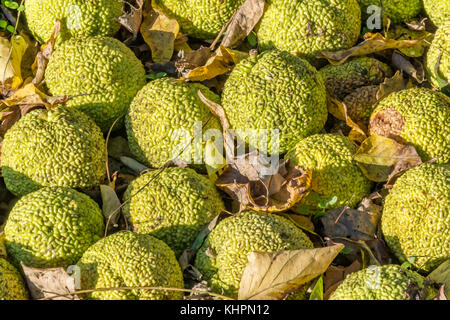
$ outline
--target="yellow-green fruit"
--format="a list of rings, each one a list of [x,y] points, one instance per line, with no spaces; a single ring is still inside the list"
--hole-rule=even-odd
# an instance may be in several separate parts
[[[426,55],[425,63],[425,67],[428,79],[433,86],[439,89],[446,90],[448,94],[450,91],[449,87],[450,73],[450,57],[449,53],[450,49],[450,19],[441,25],[436,32],[431,45]]]
[[[221,198],[213,183],[205,176],[196,173],[193,169],[176,167],[166,168],[163,172],[151,171],[142,175],[131,183],[124,195],[124,202],[130,198],[123,210],[124,214],[129,217],[134,231],[141,233],[148,233],[163,241],[170,246],[178,257],[186,249],[190,248],[202,227],[206,225],[225,208]]]
[[[248,255],[252,252],[273,252],[285,250],[292,250],[313,248],[313,244],[306,235],[287,220],[278,216],[252,211],[245,211],[220,221],[208,236],[196,255],[195,266],[203,275],[211,287],[213,292],[224,294],[231,297],[236,297],[239,289],[241,277],[248,262]]]
[[[387,17],[394,23],[400,23],[411,19],[417,16],[421,12],[423,7],[422,0],[358,0],[361,7],[363,20],[378,12],[369,11],[370,13],[367,12],[369,6],[373,5],[378,7],[383,17]]]
[[[358,58],[355,58],[339,65],[332,65],[330,64],[320,69],[319,72],[323,79],[328,92],[332,96],[338,99],[343,100],[348,95],[353,93],[357,89],[364,86],[377,85],[384,81],[385,78],[393,75],[392,69],[387,65],[373,58],[365,57]]]
[[[427,15],[434,25],[438,27],[444,23],[450,21],[450,0],[423,0],[423,4]]]
[[[426,299],[429,295],[429,289],[425,279],[417,273],[410,270],[405,269],[398,265],[385,265],[383,266],[370,266],[365,269],[349,274],[345,279],[330,296],[330,300],[414,300],[418,296]]]
[[[148,235],[129,232],[119,232],[102,239],[90,247],[83,255],[77,265],[80,269],[82,290],[127,287],[160,287],[184,289],[184,284],[181,269],[172,250],[162,241]],[[100,300],[179,300],[183,298],[183,293],[179,291],[135,289],[96,291],[83,296],[82,298]]]
[[[124,2],[119,0],[97,0],[93,1],[79,0],[25,0],[25,16],[28,27],[36,39],[41,43],[48,41],[53,31],[57,18],[62,24],[59,36],[62,42],[72,37],[85,37],[99,35],[112,36],[119,30],[120,26],[118,19],[123,13]]]
[[[72,189],[63,187],[46,187],[20,198],[11,211],[5,227],[6,248],[14,263],[19,266],[21,261],[27,266],[41,268],[66,267],[77,262],[80,257],[89,247],[103,236],[104,228],[103,215],[98,205],[88,196]]]
[[[378,135],[396,139],[414,146],[424,162],[436,157],[438,163],[448,163],[450,159],[450,98],[441,93],[425,88],[412,88],[396,92],[383,99],[378,105],[371,116],[370,123],[370,132]]]
[[[25,287],[24,282],[20,273],[6,260],[0,257],[0,300],[28,300],[28,294]]]
[[[409,257],[416,256],[413,265],[428,272],[450,257],[450,217],[449,213],[450,203],[450,169],[448,165],[430,164],[425,164],[407,171],[396,181],[385,201],[381,223],[383,234],[388,245],[401,262],[406,261]]]
[[[51,57],[45,73],[45,79],[50,92],[55,96],[65,95],[74,96],[67,102],[66,106],[76,108],[84,112],[96,122],[103,132],[107,132],[115,120],[124,115],[135,95],[146,84],[145,70],[142,64],[128,47],[116,39],[107,37],[91,37],[79,39],[70,39],[58,47]],[[115,125],[114,129],[119,129],[123,124],[123,120]]]
[[[201,39],[214,39],[220,32],[222,28],[231,18],[236,10],[243,4],[244,0],[164,0],[156,0],[156,4],[162,8],[164,12],[170,16],[175,18],[180,25],[182,33],[184,33],[190,36]]]
[[[260,46],[264,50],[272,48],[294,52],[301,57],[313,60],[320,51],[336,51],[352,47],[357,41],[361,26],[361,12],[357,0],[267,0],[268,5],[257,29],[257,34]]]
[[[105,141],[100,130],[92,120],[79,110],[62,107],[50,110],[35,110],[27,114],[11,127],[5,135],[2,145],[2,154],[1,158],[2,172],[7,188],[16,195],[23,195],[39,189],[44,186],[61,186],[75,188],[89,188],[100,184],[104,179],[106,170],[105,165],[106,160]]]
[[[156,168],[175,158],[181,159],[187,163],[197,165],[202,164],[203,149],[209,139],[202,134],[208,131],[221,135],[222,130],[218,121],[211,113],[208,107],[203,103],[198,95],[199,89],[208,100],[219,103],[219,97],[204,86],[198,83],[189,83],[170,78],[162,78],[150,82],[138,92],[132,103],[126,116],[125,121],[130,149],[137,159],[145,164]],[[191,141],[196,137],[195,141]]]
[[[311,193],[306,197],[301,200],[300,204],[306,205],[316,209],[322,200],[328,200],[333,197],[337,197],[337,201],[329,208],[337,208],[348,205],[352,207],[359,203],[363,197],[369,194],[371,189],[372,184],[363,174],[353,159],[353,156],[356,152],[356,147],[350,139],[344,136],[329,134],[317,134],[302,140],[285,156],[293,165],[297,165],[306,170],[311,168],[313,171],[312,176]]]
[[[305,60],[294,56],[285,51],[271,50],[258,55],[253,55],[242,61],[234,68],[224,86],[222,97],[222,104],[232,127],[243,140],[247,133],[247,141],[255,148],[274,154],[283,153],[290,149],[301,139],[319,132],[323,127],[327,118],[326,92],[323,81],[317,70]],[[279,130],[279,147],[273,135],[273,130]],[[251,130],[255,130],[253,136]]]

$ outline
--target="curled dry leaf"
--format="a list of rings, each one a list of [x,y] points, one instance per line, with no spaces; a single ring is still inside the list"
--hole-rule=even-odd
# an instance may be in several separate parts
[[[238,10],[233,16],[226,31],[226,33],[222,41],[222,45],[226,47],[231,48],[236,47],[241,41],[247,37],[257,24],[261,18],[264,12],[265,0],[246,0]]]
[[[133,4],[128,3],[130,10],[129,12],[124,12],[122,16],[118,18],[119,23],[127,29],[132,35],[131,41],[135,41],[139,33],[143,15],[143,10],[144,0],[136,0],[136,6],[131,5]],[[129,41],[124,41],[127,42]]]
[[[354,156],[354,158],[366,177],[372,181],[379,182],[383,182],[388,180],[399,173],[407,170],[422,163],[421,159],[417,152],[413,146],[401,144],[392,139],[376,135],[372,135],[364,141]]]
[[[270,253],[264,253],[252,252],[249,256],[249,260],[241,278],[240,287],[238,295],[238,300],[277,300],[281,299],[291,292],[293,292],[308,282],[326,271],[330,264],[344,247],[341,243],[336,245],[322,248],[310,249],[292,250]]]
[[[32,83],[38,86],[42,82],[44,78],[45,70],[47,66],[49,60],[54,50],[56,42],[60,32],[61,28],[61,21],[58,20],[57,19],[52,33],[49,39],[46,43],[41,46],[41,50],[37,53],[36,59],[32,66],[33,73],[35,75]]]
[[[283,160],[279,163],[278,168],[275,172],[265,175],[264,173],[267,168],[268,163],[267,159],[256,151],[252,153],[236,157],[232,163],[227,165],[223,173],[217,180],[216,185],[225,192],[233,199],[239,201],[240,205],[240,210],[250,209],[258,211],[271,212],[280,212],[290,209],[308,193],[311,184],[312,174],[312,170],[305,170],[296,166],[290,166]]]
[[[144,40],[150,47],[153,61],[157,63],[166,63],[172,59],[174,49],[175,40],[179,32],[180,28],[178,23],[175,19],[171,18],[164,14],[163,10],[158,6],[154,0],[151,0],[151,6],[148,0],[144,6],[143,15],[143,19],[140,30]]]
[[[410,61],[398,52],[394,51],[392,58],[393,65],[397,68],[403,71],[407,74],[413,78],[419,83],[421,83],[425,81],[425,75],[423,67],[421,64],[418,64],[419,68],[415,68],[417,67]]]
[[[100,189],[102,201],[102,212],[104,217],[106,222],[107,220],[107,225],[108,229],[106,232],[110,231],[116,227],[120,216],[120,209],[121,203],[115,191],[111,186],[105,185],[100,185]]]
[[[21,85],[23,81],[21,69],[22,60],[28,47],[26,40],[20,35],[15,35],[9,40],[3,37],[0,37],[0,83],[1,89],[0,93],[4,96],[6,96],[8,92],[17,88]]]
[[[299,228],[313,234],[315,234],[314,230],[315,230],[314,224],[313,224],[312,220],[312,216],[308,216],[296,214],[286,213],[281,213],[280,215],[291,221],[293,223]]]
[[[211,49],[209,47],[201,46],[199,49],[189,52],[184,51],[179,53],[179,57],[175,62],[175,66],[179,74],[186,78],[191,71],[199,67],[204,66],[210,57],[211,57],[212,53]]]
[[[237,63],[248,56],[248,54],[243,52],[238,51],[229,49],[221,45],[207,61],[204,65],[197,67],[185,74],[185,76],[180,80],[201,81],[212,79],[220,75],[230,72]]]
[[[324,235],[331,238],[340,237],[347,237],[356,240],[369,240],[374,239],[378,223],[381,217],[382,207],[377,205],[369,198],[364,198],[357,209],[345,208],[340,208],[327,211],[327,214],[320,219],[324,227]]]
[[[149,168],[132,158],[124,156],[121,156],[120,159],[121,162],[126,166],[135,172],[135,173],[139,174],[145,171],[149,170]]]
[[[324,275],[324,299],[328,300],[329,297],[334,290],[340,285],[347,275],[351,274],[351,273],[359,271],[361,268],[361,263],[356,259],[353,263],[346,267],[342,266],[335,266],[331,265],[327,270]]]
[[[343,121],[352,129],[349,135],[349,138],[355,141],[360,142],[364,141],[367,137],[367,128],[363,128],[363,126],[356,123],[352,120],[348,114],[347,106],[342,102],[335,98],[330,96],[328,106],[328,110],[332,115],[338,119]]]
[[[396,49],[407,48],[412,47],[418,44],[422,40],[395,40],[383,37],[382,35],[378,33],[374,34],[368,33],[364,35],[365,40],[356,46],[349,49],[335,52],[322,52],[318,54],[317,58],[324,58],[328,60],[331,64],[338,65],[343,63],[349,58],[353,56],[362,56],[390,49]]]
[[[76,273],[76,266],[69,268],[75,273],[74,277],[70,276],[64,268],[57,268],[41,269],[28,267],[21,263],[27,284],[32,298],[35,299],[64,300],[79,300],[76,294],[70,294],[80,287],[76,280],[80,275]]]
[[[391,94],[391,93],[403,90],[412,87],[412,83],[409,81],[404,79],[404,78],[401,71],[397,71],[394,75],[394,76],[390,78],[386,78],[380,85],[379,90],[377,94],[377,100],[379,101]]]

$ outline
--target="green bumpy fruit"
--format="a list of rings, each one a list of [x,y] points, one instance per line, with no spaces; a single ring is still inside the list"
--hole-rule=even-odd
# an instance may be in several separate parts
[[[431,45],[427,52],[425,60],[425,67],[428,79],[433,86],[439,89],[443,89],[447,87],[446,89],[449,93],[450,69],[450,58],[449,54],[450,50],[450,19],[441,25],[436,32]]]
[[[118,19],[123,13],[124,2],[119,0],[97,0],[93,1],[79,0],[25,0],[25,16],[28,27],[35,38],[41,43],[47,42],[52,34],[57,19],[61,21],[62,25],[59,36],[61,42],[73,37],[85,37],[99,35],[112,36],[119,30],[120,26]]]
[[[343,100],[348,95],[352,93],[357,89],[364,86],[377,85],[383,82],[386,77],[391,77],[393,73],[392,69],[387,65],[373,58],[367,57],[359,57],[345,62],[339,65],[332,65],[330,64],[320,69],[319,72],[323,79],[326,87],[330,95],[338,99]]]
[[[411,300],[415,299],[417,293],[423,298],[428,298],[428,287],[424,278],[417,273],[410,270],[405,269],[398,265],[385,265],[383,266],[371,266],[365,269],[349,274],[331,295],[329,300]]]
[[[450,159],[450,98],[440,92],[436,92],[426,88],[412,88],[396,92],[383,99],[378,105],[372,114],[370,121],[370,131],[377,135],[392,138],[414,146],[424,162],[433,158],[437,158],[437,162],[442,163],[448,163]]]
[[[268,6],[257,28],[257,35],[261,49],[265,50],[275,48],[295,53],[299,56],[312,61],[320,51],[336,51],[352,47],[357,41],[361,26],[361,12],[357,0],[275,0],[267,0]]]
[[[26,289],[21,274],[6,260],[0,257],[0,300],[28,300],[28,294]]]
[[[450,0],[423,0],[423,4],[427,15],[432,22],[435,26],[439,27],[446,22],[450,21]]]
[[[353,207],[361,201],[366,196],[370,193],[372,184],[363,174],[353,159],[353,155],[358,151],[352,141],[348,137],[332,134],[317,134],[302,140],[285,157],[290,160],[293,165],[297,165],[306,170],[313,169],[310,194],[301,200],[300,204],[309,206],[314,209],[318,209],[319,203],[323,200],[328,200],[333,197],[337,197],[337,201],[327,209],[338,208],[347,205]]]
[[[2,173],[7,187],[14,195],[23,195],[35,191],[44,186],[61,186],[75,188],[91,188],[101,183],[105,177],[106,173],[105,162],[106,162],[105,141],[100,130],[91,119],[78,110],[62,107],[50,110],[35,110],[27,114],[11,127],[5,135],[2,145],[2,155],[1,159]]]
[[[66,102],[66,106],[77,108],[91,117],[104,132],[108,131],[115,120],[124,115],[135,95],[146,84],[145,70],[142,64],[128,47],[116,39],[107,37],[91,37],[80,39],[70,39],[57,48],[50,58],[45,74],[45,80],[51,93],[56,96],[68,95],[75,96]],[[123,120],[115,125],[114,130],[120,129]]]
[[[271,50],[258,55],[253,55],[242,61],[234,68],[224,86],[222,97],[222,104],[228,119],[236,134],[255,148],[274,154],[284,153],[294,146],[296,142],[312,134],[318,133],[323,127],[327,119],[326,92],[323,81],[317,70],[306,61],[283,51]],[[273,130],[279,130],[279,140],[272,135]]]
[[[376,12],[372,12],[368,13],[367,10],[369,6],[374,5],[380,8],[380,12],[383,16],[388,18],[394,23],[400,23],[408,20],[415,17],[422,11],[423,7],[422,0],[358,0],[360,4],[362,12],[362,16],[364,20]]]
[[[205,149],[206,143],[211,140],[202,136],[201,143],[194,140],[195,146],[191,142],[193,137],[197,137],[208,130],[214,131],[221,136],[221,127],[217,119],[212,115],[207,106],[203,103],[198,95],[199,89],[207,99],[219,103],[220,98],[203,85],[196,83],[189,83],[170,78],[162,78],[150,82],[138,92],[132,103],[126,116],[125,121],[130,150],[138,160],[154,168],[162,167],[167,161],[173,160],[179,156],[185,162],[200,166],[202,160],[196,151]]]
[[[396,181],[385,201],[383,211],[381,227],[386,241],[388,245],[401,262],[406,261],[412,256],[417,257],[413,263],[418,268],[428,271],[450,258],[450,217],[449,213],[450,201],[450,169],[449,165],[425,164],[407,171]]]
[[[224,294],[232,297],[236,297],[239,289],[241,277],[248,262],[248,255],[252,252],[273,252],[285,250],[292,250],[313,248],[313,244],[306,235],[287,220],[278,216],[252,211],[245,211],[220,221],[208,236],[196,255],[195,266],[203,275],[211,287],[213,292]]]
[[[236,10],[243,4],[244,0],[192,0],[188,1],[184,0],[156,0],[156,4],[162,8],[164,12],[170,16],[175,18],[180,25],[182,32],[190,36],[200,39],[214,39],[220,32],[222,28],[231,18]]]
[[[152,171],[144,174],[131,183],[124,195],[124,201],[130,198],[123,209],[125,216],[129,217],[134,230],[140,233],[148,233],[163,241],[171,247],[178,256],[192,245],[201,228],[206,225],[216,216],[225,209],[223,202],[213,183],[206,177],[197,173],[193,170],[188,168],[170,167],[161,172],[157,171]]]
[[[104,228],[103,215],[98,205],[88,196],[72,189],[63,187],[46,187],[20,198],[11,211],[5,227],[6,248],[14,263],[19,266],[22,261],[26,266],[39,268],[66,267],[75,263],[89,247],[103,236]]]
[[[90,247],[83,255],[77,265],[80,269],[82,290],[125,287],[162,287],[184,289],[184,283],[181,269],[172,250],[162,241],[148,235],[129,232],[119,232],[102,239]],[[133,289],[125,289],[123,290],[115,290],[97,291],[84,295],[82,298],[99,300],[183,300],[183,293],[179,291]]]

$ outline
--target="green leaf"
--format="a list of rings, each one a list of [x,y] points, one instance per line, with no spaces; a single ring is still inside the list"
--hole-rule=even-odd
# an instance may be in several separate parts
[[[310,295],[309,301],[310,300],[323,300],[324,295],[323,282],[323,275],[321,275],[317,281]]]
[[[248,35],[247,39],[248,43],[253,47],[257,45],[258,44],[258,40],[255,32],[253,31]]]
[[[401,268],[406,269],[410,269],[412,266],[410,262],[404,261],[406,262],[402,263]]]
[[[305,215],[309,215],[310,213],[310,206],[302,204],[296,206],[294,211],[298,214]]]
[[[150,74],[146,75],[147,79],[154,80],[162,78],[166,76],[168,74],[164,72],[159,72],[161,73],[154,74]]]
[[[16,34],[16,31],[14,27],[10,25],[8,25],[6,29],[8,31],[13,34]]]
[[[8,23],[8,22],[4,20],[0,20],[0,28],[5,29],[7,27]]]
[[[17,2],[13,1],[5,1],[4,5],[8,8],[15,10],[19,8],[19,4]]]

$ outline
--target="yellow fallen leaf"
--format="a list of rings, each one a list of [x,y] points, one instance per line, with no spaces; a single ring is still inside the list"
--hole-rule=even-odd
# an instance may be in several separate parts
[[[361,126],[354,122],[350,117],[348,113],[346,105],[337,99],[333,97],[329,97],[328,110],[333,116],[340,120],[345,121],[347,125],[352,129],[349,134],[349,139],[360,142],[364,141],[367,137],[366,133],[361,127]]]
[[[0,81],[4,86],[8,81],[8,89],[12,90],[18,87],[22,84],[23,80],[21,72],[21,65],[22,59],[28,47],[27,43],[23,37],[19,35],[16,35],[11,38],[11,41],[4,37],[0,37]]]
[[[152,53],[152,58],[155,63],[166,63],[170,61],[173,55],[175,45],[175,41],[180,29],[178,22],[174,19],[167,16],[154,0],[152,0],[151,6],[146,3],[144,7],[143,16],[143,21],[141,25],[140,30],[145,42],[149,45]]]
[[[249,256],[249,260],[241,278],[240,287],[238,295],[238,300],[277,300],[281,299],[287,294],[294,291],[311,280],[325,272],[331,263],[339,253],[345,246],[342,243],[327,247],[312,249],[290,250],[272,253],[266,253],[252,252]]]

